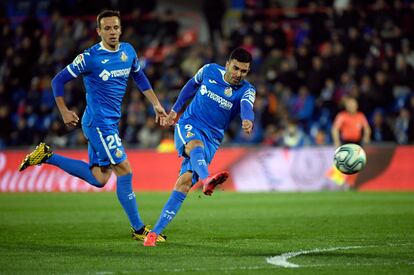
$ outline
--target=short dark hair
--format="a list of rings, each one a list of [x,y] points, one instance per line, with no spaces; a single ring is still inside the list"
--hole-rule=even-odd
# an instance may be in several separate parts
[[[119,18],[119,20],[121,20],[120,13],[119,11],[113,10],[104,10],[98,14],[97,19],[97,28],[101,28],[100,22],[102,18],[108,17],[112,17],[115,16]]]
[[[243,48],[240,47],[235,49],[231,52],[229,60],[235,59],[236,60],[240,62],[247,63],[249,63],[249,65],[252,61],[252,56],[248,51]]]

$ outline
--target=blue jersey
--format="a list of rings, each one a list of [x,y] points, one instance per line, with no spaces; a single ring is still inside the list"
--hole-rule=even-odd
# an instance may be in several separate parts
[[[101,43],[96,44],[77,56],[71,64],[66,67],[70,74],[74,77],[76,77],[82,74],[86,93],[86,99],[87,105],[82,120],[82,124],[100,126],[117,124],[121,116],[121,108],[122,100],[124,96],[130,72],[138,72],[140,68],[135,50],[129,43],[120,43],[118,50],[112,51],[105,49]]]
[[[178,123],[184,123],[188,122],[204,132],[209,139],[217,140],[221,142],[224,136],[224,132],[228,127],[231,121],[235,116],[240,114],[240,105],[242,101],[246,101],[253,107],[256,93],[255,88],[248,81],[244,80],[238,85],[230,85],[224,78],[225,68],[217,64],[212,63],[204,66],[200,69],[194,77],[195,82],[200,85],[192,101],[181,117]]]

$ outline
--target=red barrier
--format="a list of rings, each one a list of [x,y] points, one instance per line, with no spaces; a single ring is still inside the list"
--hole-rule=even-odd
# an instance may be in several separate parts
[[[116,184],[116,177],[113,175],[105,187],[101,189],[93,187],[82,180],[72,176],[53,166],[49,165],[44,165],[31,167],[20,173],[17,170],[21,161],[27,153],[26,151],[6,151],[0,153],[0,192],[72,192],[101,191],[114,191]],[[171,191],[178,176],[181,160],[176,153],[161,153],[151,150],[128,150],[127,153],[134,172],[133,182],[134,190],[139,191]],[[247,151],[244,148],[224,149],[218,151],[210,167],[210,171],[214,172],[225,169],[229,169],[232,163]],[[87,150],[68,150],[66,151],[56,151],[56,153],[72,158],[79,159],[87,161]],[[233,182],[227,181],[225,188],[230,190],[234,190]]]
[[[362,183],[358,190],[369,191],[414,191],[414,179],[413,175],[414,169],[414,146],[400,146],[395,148],[395,150],[391,158],[390,162],[384,170],[377,174],[377,176],[369,180]],[[381,161],[379,157],[378,159],[367,160],[374,164]]]
[[[228,170],[232,173],[230,179],[224,184],[223,189],[227,190],[248,191],[279,191],[344,189],[334,184],[342,184],[343,180],[338,179],[339,175],[335,175],[325,172],[332,168],[333,147],[310,148],[298,149],[291,151],[279,148],[259,148],[255,149],[237,148],[225,148],[219,149],[209,169],[212,173],[222,170]],[[0,153],[0,192],[77,192],[114,191],[116,187],[116,178],[113,174],[106,187],[99,189],[94,187],[77,178],[72,176],[53,166],[46,165],[31,167],[21,173],[16,170],[27,151],[5,151]],[[394,190],[403,191],[414,190],[414,178],[412,174],[414,166],[414,146],[385,147],[379,146],[371,146],[366,148],[368,161],[366,166],[356,179],[354,187],[359,190]],[[177,178],[181,162],[176,153],[159,153],[153,150],[127,150],[128,156],[134,171],[133,183],[135,191],[170,191],[173,187]],[[67,150],[55,152],[71,158],[87,160],[87,150]]]

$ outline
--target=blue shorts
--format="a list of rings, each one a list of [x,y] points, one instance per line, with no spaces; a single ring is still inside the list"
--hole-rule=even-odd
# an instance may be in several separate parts
[[[196,128],[191,124],[180,121],[183,124],[175,124],[175,130],[174,137],[176,150],[178,151],[179,156],[184,157],[181,167],[179,175],[181,175],[188,171],[193,171],[192,183],[193,185],[198,182],[199,176],[192,168],[189,156],[186,155],[185,150],[185,145],[192,140],[199,140],[203,142],[204,146],[205,159],[208,165],[210,164],[219,146],[220,145],[218,141],[215,142],[208,138],[204,132]]]
[[[89,164],[92,168],[92,166],[98,166],[103,167],[111,165],[115,165],[120,163],[124,161],[127,157],[119,135],[118,127],[114,124],[115,125],[95,126],[88,126],[82,125],[83,132],[88,141],[88,148]]]

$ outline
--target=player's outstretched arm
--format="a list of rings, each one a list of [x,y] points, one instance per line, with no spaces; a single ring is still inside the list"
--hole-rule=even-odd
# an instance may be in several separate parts
[[[333,127],[332,125],[331,133],[333,141],[335,148],[339,147],[340,145],[340,132],[338,128],[334,125]]]
[[[253,89],[248,89],[243,96],[240,102],[240,114],[242,121],[242,127],[243,131],[247,134],[249,134],[252,132],[254,124],[254,113],[253,109],[255,98],[255,90]]]
[[[167,116],[167,114],[162,106],[159,101],[158,98],[154,92],[150,83],[144,72],[143,72],[140,68],[135,71],[131,72],[131,74],[136,84],[142,92],[146,98],[150,101],[154,109],[156,117],[155,119],[156,123],[160,122],[160,125],[164,126],[166,125],[165,120]]]
[[[65,103],[64,98],[64,85],[69,81],[74,79],[75,77],[70,73],[67,68],[60,71],[52,80],[52,88],[55,98],[56,103],[60,112],[65,125],[70,126],[76,126],[79,121],[79,118],[76,113],[68,109]]]
[[[176,116],[177,118],[177,113],[173,110],[171,110],[166,119],[166,124],[169,126],[173,125],[175,122]]]
[[[364,145],[366,145],[370,143],[371,132],[371,128],[364,114],[363,117],[363,137],[362,142],[363,140]]]
[[[57,104],[59,110],[61,114],[63,120],[66,126],[71,126],[75,127],[78,123],[79,122],[79,118],[76,113],[68,109],[64,101],[64,97],[60,96],[59,97],[55,97],[55,100]]]
[[[331,129],[331,133],[333,141],[335,148],[339,147],[341,145],[340,136],[340,129],[342,124],[343,118],[343,117],[340,113],[336,115],[334,122]]]
[[[191,78],[181,90],[179,95],[170,112],[166,118],[165,123],[166,125],[170,126],[175,124],[175,120],[177,116],[177,113],[182,109],[185,104],[190,98],[192,99],[195,95],[200,85],[193,79],[195,78]]]
[[[145,96],[151,103],[154,109],[156,117],[155,120],[156,123],[160,123],[161,126],[166,126],[165,119],[167,116],[167,114],[165,110],[162,106],[153,90],[151,89],[144,91],[143,93]]]
[[[192,99],[195,95],[200,85],[196,82],[194,78],[191,78],[182,88],[178,97],[172,108],[172,110],[176,113],[180,112],[183,107],[190,98]]]
[[[243,120],[242,123],[242,128],[245,133],[250,134],[251,134],[251,133],[253,129],[253,121],[249,120]]]

